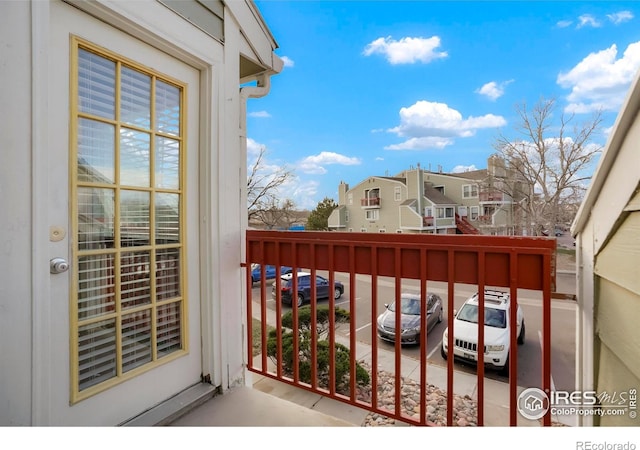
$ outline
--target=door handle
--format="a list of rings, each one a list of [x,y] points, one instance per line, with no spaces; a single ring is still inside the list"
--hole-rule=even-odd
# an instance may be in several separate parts
[[[55,257],[57,258],[52,258],[50,261],[50,273],[53,274],[59,274],[65,272],[69,269],[69,264],[64,258],[60,257]]]

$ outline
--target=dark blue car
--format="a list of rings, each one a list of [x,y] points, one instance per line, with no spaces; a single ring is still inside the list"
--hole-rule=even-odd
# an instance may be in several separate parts
[[[310,273],[304,272],[297,272],[297,294],[293,293],[293,274],[291,273],[281,276],[281,282],[280,293],[282,302],[291,306],[293,297],[295,298],[298,306],[311,300],[311,288],[313,280]],[[344,285],[339,281],[335,280],[333,288],[329,285],[329,280],[317,274],[315,278],[316,292],[316,299],[323,299],[328,298],[332,295],[334,299],[339,299],[344,292]],[[275,281],[272,285],[272,297],[275,298],[277,297]]]
[[[261,265],[256,263],[252,265],[252,269],[251,273],[252,283],[260,282],[261,278]],[[275,279],[277,275],[277,269],[275,265],[265,265],[265,279]],[[292,272],[292,268],[288,266],[280,266],[280,275],[288,274]]]

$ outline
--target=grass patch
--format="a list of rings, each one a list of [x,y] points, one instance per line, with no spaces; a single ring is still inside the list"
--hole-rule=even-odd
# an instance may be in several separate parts
[[[555,250],[557,250],[557,253],[562,254],[570,255],[575,257],[576,251],[577,250],[573,249],[559,247]]]
[[[260,320],[256,319],[257,318],[252,318],[252,356],[254,357],[262,352],[262,341],[261,343],[262,337],[262,329]],[[267,335],[274,327],[267,325]]]

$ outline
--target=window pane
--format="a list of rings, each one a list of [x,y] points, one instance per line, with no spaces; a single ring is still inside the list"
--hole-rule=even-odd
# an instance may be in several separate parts
[[[121,247],[149,245],[150,195],[148,192],[143,192],[126,190],[122,190],[120,200],[120,233]]]
[[[121,254],[121,300],[122,308],[126,309],[137,306],[148,304],[151,302],[150,289],[150,257],[149,252],[126,252]]]
[[[146,310],[122,316],[122,371],[127,372],[152,360],[151,339],[151,323],[150,310]]]
[[[156,326],[157,340],[157,353],[158,359],[182,348],[181,329],[181,312],[180,308],[181,302],[175,302],[164,305],[158,307],[157,314],[157,322]]]
[[[121,112],[120,121],[143,128],[149,129],[151,117],[151,79],[149,76],[134,70],[123,66],[121,74]]]
[[[140,132],[125,128],[122,128],[120,132],[120,184],[125,185],[146,187],[150,187],[150,135],[147,133]]]
[[[180,231],[179,227],[180,223],[179,219],[180,197],[178,194],[172,194],[160,193],[155,196],[156,201],[155,206],[155,244],[174,244],[180,242]]]
[[[113,184],[114,178],[115,129],[113,125],[92,120],[80,118],[78,122],[78,180],[92,182]]]
[[[86,319],[114,312],[115,308],[115,296],[114,255],[110,254],[96,255],[86,256],[79,258],[78,271],[78,320]]]
[[[162,300],[181,296],[180,287],[180,249],[163,249],[156,252],[156,296],[157,300]]]
[[[115,320],[108,320],[79,327],[78,332],[78,363],[79,389],[82,390],[116,376],[116,337]]]
[[[180,90],[176,87],[161,81],[156,81],[156,121],[157,125],[156,130],[167,134],[180,136]]]
[[[78,55],[79,62],[78,77],[78,107],[80,112],[94,115],[110,119],[115,119],[115,76],[116,66],[115,62],[89,52],[80,48]]]
[[[78,248],[81,250],[113,248],[114,236],[114,191],[110,189],[84,188],[78,188]]]
[[[155,184],[157,188],[175,189],[179,189],[180,151],[180,143],[176,140],[157,136],[156,141],[155,172]]]

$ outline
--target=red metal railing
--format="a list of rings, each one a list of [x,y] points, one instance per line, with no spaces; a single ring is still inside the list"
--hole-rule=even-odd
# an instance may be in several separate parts
[[[247,306],[248,324],[255,317],[261,321],[261,355],[255,363],[251,357],[247,365],[250,371],[413,425],[434,425],[427,418],[427,333],[420,333],[420,385],[419,417],[409,416],[402,411],[401,339],[395,341],[394,408],[389,410],[378,399],[379,382],[376,369],[371,375],[371,399],[366,401],[358,397],[356,382],[356,302],[370,302],[371,336],[371,368],[378,368],[379,348],[375,323],[378,315],[378,282],[386,276],[395,279],[395,296],[399,297],[403,280],[420,280],[421,311],[426,311],[427,287],[434,282],[447,282],[447,322],[449,330],[453,329],[455,284],[462,283],[476,286],[480,295],[478,323],[484,323],[484,286],[508,288],[511,298],[510,318],[511,324],[509,368],[509,425],[517,425],[517,379],[518,349],[516,331],[518,288],[542,291],[541,370],[540,389],[551,392],[551,294],[555,289],[555,240],[541,238],[504,236],[402,234],[345,233],[337,232],[282,232],[251,230],[246,234]],[[348,391],[339,393],[334,382],[335,364],[336,323],[331,315],[329,326],[329,384],[325,387],[320,384],[315,364],[311,364],[311,383],[302,382],[296,363],[291,374],[285,373],[282,358],[278,358],[274,367],[270,368],[267,353],[268,325],[275,327],[278,355],[282,355],[282,322],[283,308],[280,296],[280,278],[275,279],[275,306],[269,309],[266,299],[272,295],[263,276],[259,288],[260,293],[254,304],[250,271],[251,263],[285,265],[310,271],[313,279],[317,271],[327,271],[330,287],[334,284],[336,272],[348,276],[347,292],[350,312],[348,343],[350,351],[350,373]],[[446,424],[453,425],[454,379],[453,332],[448,332]],[[484,426],[484,353],[478,351],[477,380],[477,425]],[[371,282],[371,292],[358,292],[355,275],[369,275]],[[298,356],[297,305],[293,300],[293,354]],[[312,360],[316,361],[317,333],[312,329]],[[316,292],[313,288],[311,303],[312,323],[316,316]],[[484,348],[484,327],[478,327],[478,349]],[[253,350],[253,332],[250,324],[248,330],[249,356]],[[541,420],[544,426],[551,426],[551,414],[548,410]],[[335,307],[335,300],[331,295],[327,302],[331,312]],[[421,318],[421,330],[427,330],[424,314]],[[268,313],[276,317],[268,324]],[[397,312],[396,325],[401,320]]]
[[[364,207],[379,207],[380,205],[380,198],[378,197],[368,197],[366,198],[362,198],[361,201],[361,206]]]
[[[495,191],[481,191],[479,194],[479,202],[496,201],[500,201],[500,202],[504,200],[504,193],[497,191],[493,190]]]

